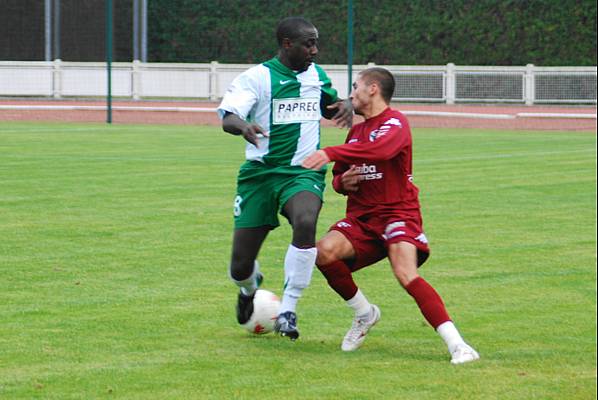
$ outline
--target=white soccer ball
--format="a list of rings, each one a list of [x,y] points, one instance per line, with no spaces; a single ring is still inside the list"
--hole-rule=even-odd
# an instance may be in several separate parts
[[[273,331],[275,322],[278,315],[281,303],[278,296],[268,290],[258,289],[255,294],[253,301],[254,310],[252,316],[246,323],[242,325],[248,332],[255,334],[264,334]]]

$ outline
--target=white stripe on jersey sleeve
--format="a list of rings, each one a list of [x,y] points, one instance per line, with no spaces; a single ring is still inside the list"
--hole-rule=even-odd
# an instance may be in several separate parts
[[[217,110],[219,117],[224,118],[225,112],[230,112],[235,114],[243,119],[247,119],[250,112],[256,103],[260,100],[263,84],[262,80],[263,78],[262,64],[249,69],[236,77],[228,88]]]

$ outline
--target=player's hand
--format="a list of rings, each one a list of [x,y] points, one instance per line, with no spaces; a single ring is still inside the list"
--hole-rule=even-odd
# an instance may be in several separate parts
[[[242,129],[241,134],[247,142],[252,144],[258,148],[258,138],[263,137],[268,137],[268,133],[259,125],[255,123],[248,124]]]
[[[353,118],[353,106],[350,98],[342,101],[339,101],[331,105],[327,106],[327,109],[332,110],[336,109],[337,111],[332,119],[337,127],[344,128],[349,128],[352,126]]]
[[[305,158],[302,164],[304,168],[315,170],[319,170],[325,165],[331,161],[327,154],[322,150],[318,150]]]
[[[343,190],[347,192],[354,192],[358,191],[359,187],[359,182],[361,181],[361,177],[360,173],[355,165],[351,165],[349,169],[342,174],[341,178],[341,182]]]

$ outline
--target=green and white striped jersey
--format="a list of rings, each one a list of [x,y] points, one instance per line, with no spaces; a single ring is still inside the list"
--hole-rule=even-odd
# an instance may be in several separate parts
[[[283,65],[276,57],[266,62],[251,68],[235,78],[225,94],[217,111],[221,119],[228,112],[234,113],[243,119],[257,123],[268,132],[268,137],[259,138],[257,147],[248,143],[246,149],[246,159],[277,166],[300,165],[305,157],[319,148],[321,109],[337,101],[337,91],[332,88],[330,80],[322,68],[314,63],[305,71],[298,73]]]

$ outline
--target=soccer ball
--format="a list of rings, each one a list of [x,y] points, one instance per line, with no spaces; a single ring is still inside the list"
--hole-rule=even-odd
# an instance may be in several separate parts
[[[255,334],[264,334],[270,332],[274,329],[274,324],[277,318],[281,304],[279,298],[273,293],[269,291],[261,289],[258,289],[255,294],[253,301],[254,310],[252,315],[246,323],[242,325],[248,332]]]

